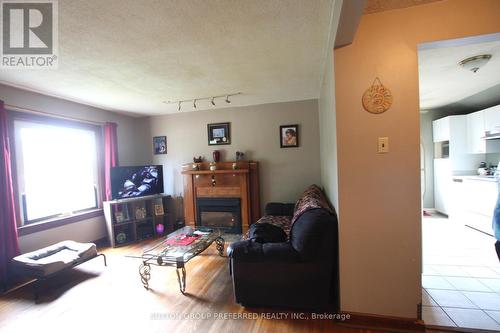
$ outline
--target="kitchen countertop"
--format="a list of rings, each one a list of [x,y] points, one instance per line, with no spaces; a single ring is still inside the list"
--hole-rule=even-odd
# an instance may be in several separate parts
[[[482,181],[495,182],[499,182],[498,181],[493,175],[489,176],[473,175],[465,175],[463,176],[453,176],[454,179],[464,179]]]

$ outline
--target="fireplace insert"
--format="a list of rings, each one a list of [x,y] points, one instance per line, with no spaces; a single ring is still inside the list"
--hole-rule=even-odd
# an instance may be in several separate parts
[[[219,228],[229,233],[242,233],[241,218],[241,207],[239,198],[198,198],[196,202],[197,204],[197,213],[196,226],[215,228]]]

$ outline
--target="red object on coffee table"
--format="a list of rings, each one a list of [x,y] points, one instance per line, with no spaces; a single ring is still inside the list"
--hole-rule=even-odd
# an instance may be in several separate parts
[[[168,245],[185,246],[190,244],[200,237],[198,236],[188,236],[185,234],[179,234],[179,235],[173,238],[167,240],[166,243]]]

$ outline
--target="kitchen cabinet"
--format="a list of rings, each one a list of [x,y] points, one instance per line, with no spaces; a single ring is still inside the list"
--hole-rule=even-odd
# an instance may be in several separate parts
[[[475,174],[479,164],[484,158],[484,153],[471,154],[469,153],[467,132],[468,128],[467,115],[459,115],[457,116],[450,116],[433,121],[433,128],[436,140],[448,139],[448,158],[443,158],[447,154],[439,154],[439,149],[443,150],[443,142],[435,142],[434,177],[434,188],[435,208],[440,212],[447,215],[454,214],[452,212],[455,200],[455,192],[453,188],[453,175]],[[474,121],[479,121],[473,117]]]
[[[452,179],[451,190],[449,194],[448,194],[450,202],[449,215],[450,220],[456,221],[464,225],[466,221],[462,221],[465,211],[466,204],[465,201],[467,197],[467,190],[466,183],[464,177],[458,176],[454,176]]]
[[[484,114],[485,130],[487,131],[496,132],[500,132],[500,105],[497,105],[484,110],[483,109]]]
[[[436,120],[433,121],[433,141],[434,143],[439,142],[446,141],[450,140],[450,117],[447,117]]]
[[[481,177],[472,177],[466,178],[466,189],[467,193],[470,193],[467,203],[470,210],[476,213],[481,214],[492,217],[493,216],[493,212],[496,202],[498,190],[497,189],[497,182],[489,180],[481,180]]]
[[[498,183],[492,179],[478,176],[472,176],[470,177],[463,177],[463,181],[462,186],[463,190],[459,192],[461,197],[459,210],[456,215],[456,221],[465,225],[493,236],[492,223],[493,213],[495,206],[498,193]]]
[[[433,132],[435,143],[435,158],[442,158],[443,156],[438,155],[440,147],[442,148],[443,140],[448,141],[449,147],[449,152],[448,156],[450,160],[450,167],[452,172],[460,172],[455,174],[471,174],[476,171],[480,162],[484,159],[484,155],[476,154],[470,154],[469,149],[467,133],[468,129],[467,115],[456,115],[454,116],[450,116],[433,121]],[[449,173],[448,177],[450,177],[454,174]]]
[[[451,174],[450,159],[434,159],[434,193],[435,209],[440,212],[444,214],[449,215],[450,211],[453,201],[451,194],[453,193],[452,186],[453,185],[452,180]]]
[[[486,153],[486,141],[482,138],[485,134],[485,122],[484,111],[479,111],[466,115],[467,125],[467,136],[468,152],[474,154],[482,154]]]

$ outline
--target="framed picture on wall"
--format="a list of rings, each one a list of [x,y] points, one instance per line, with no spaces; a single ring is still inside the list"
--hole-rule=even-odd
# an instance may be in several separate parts
[[[208,145],[223,145],[231,143],[230,130],[230,123],[228,122],[226,123],[216,123],[207,125],[208,133]]]
[[[158,137],[153,137],[153,144],[154,154],[167,154],[167,140],[166,136],[156,136]]]
[[[299,145],[299,139],[298,126],[299,125],[296,124],[292,125],[284,125],[280,126],[280,133],[279,131],[280,139],[280,147],[283,148],[298,147]]]

